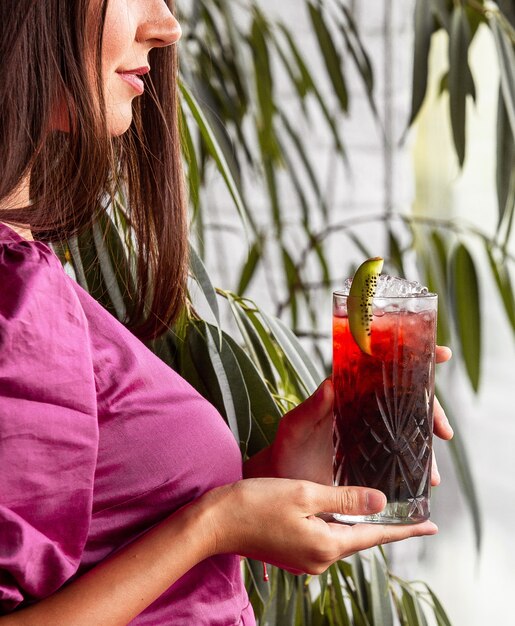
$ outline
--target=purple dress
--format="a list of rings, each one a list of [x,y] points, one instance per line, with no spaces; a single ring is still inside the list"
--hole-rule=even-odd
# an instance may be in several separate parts
[[[26,241],[0,223],[0,616],[46,597],[152,527],[173,512],[211,488],[239,480],[242,475],[241,455],[233,436],[216,409],[141,343],[65,273],[56,255],[43,243]],[[242,580],[240,558],[235,555],[218,555],[199,563],[131,623],[135,625],[212,626],[255,625],[254,616]]]

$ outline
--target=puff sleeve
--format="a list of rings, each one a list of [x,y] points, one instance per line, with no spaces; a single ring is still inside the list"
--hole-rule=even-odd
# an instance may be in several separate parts
[[[74,575],[79,565],[90,527],[94,477],[98,445],[98,428],[95,383],[86,318],[70,282],[54,254],[44,244],[22,240],[0,244],[0,616],[52,594]]]

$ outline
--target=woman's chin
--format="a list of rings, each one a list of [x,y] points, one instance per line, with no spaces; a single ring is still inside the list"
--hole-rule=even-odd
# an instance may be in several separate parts
[[[110,135],[114,137],[124,134],[129,128],[131,126],[133,117],[132,112],[132,103],[128,103],[127,105],[119,105],[107,111],[107,125]]]

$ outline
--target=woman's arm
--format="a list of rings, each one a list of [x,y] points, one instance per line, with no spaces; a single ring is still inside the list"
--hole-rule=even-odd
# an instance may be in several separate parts
[[[131,621],[178,579],[196,564],[214,552],[214,534],[207,521],[210,517],[209,507],[204,506],[200,499],[181,509],[138,539],[51,596],[31,606],[0,619],[1,626],[55,626],[60,623],[69,626],[121,626]]]
[[[362,515],[381,511],[386,501],[384,495],[373,489],[353,487],[331,487],[305,481],[261,478],[245,480],[213,490],[177,512],[131,544],[51,596],[32,606],[0,619],[0,626],[54,626],[59,623],[68,626],[121,626],[130,622],[180,577],[200,561],[215,554],[232,553],[262,560],[296,573],[319,574],[337,560],[355,552],[376,545],[410,537],[437,533],[437,528],[431,523],[393,527],[363,524],[352,527],[326,522],[315,514],[322,512],[332,512]]]

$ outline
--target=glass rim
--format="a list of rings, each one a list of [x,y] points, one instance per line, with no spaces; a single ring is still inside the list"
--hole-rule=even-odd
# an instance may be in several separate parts
[[[425,293],[420,293],[403,295],[391,296],[373,296],[372,301],[380,300],[404,300],[425,299],[429,299],[438,298],[438,294],[433,292],[429,292]],[[351,296],[347,293],[342,290],[336,290],[332,292],[333,297],[360,298],[360,296]]]

